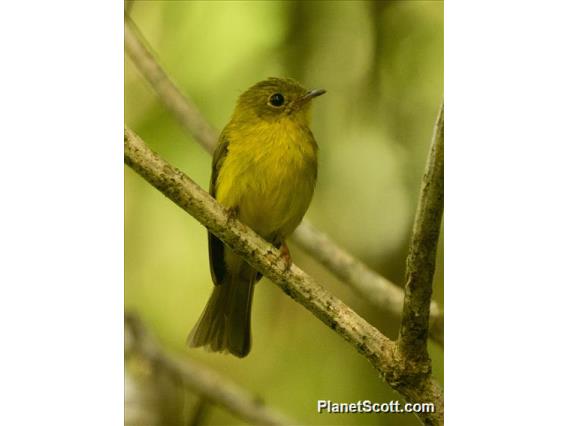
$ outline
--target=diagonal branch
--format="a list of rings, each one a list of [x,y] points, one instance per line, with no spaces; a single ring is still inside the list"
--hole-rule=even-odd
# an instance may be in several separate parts
[[[125,162],[152,185],[200,222],[252,266],[277,285],[287,294],[307,309],[359,351],[377,370],[390,386],[397,390],[411,402],[433,402],[438,410],[434,413],[420,413],[421,418],[428,424],[441,424],[443,417],[443,398],[441,388],[429,377],[416,377],[407,375],[396,353],[396,344],[381,333],[340,300],[329,293],[311,277],[294,265],[288,268],[285,260],[281,258],[279,250],[268,243],[249,228],[227,214],[226,210],[187,176],[166,162],[148,148],[141,139],[126,127],[124,139]]]
[[[400,316],[403,304],[404,294],[402,289],[374,271],[345,251],[324,234],[304,221],[292,235],[292,240],[306,252],[325,266],[337,277],[352,288],[366,300],[378,308]],[[142,43],[132,21],[128,20],[125,26],[125,48],[132,61],[150,84],[160,99],[198,143],[206,149],[209,153],[213,152],[217,139],[217,134],[199,111],[195,104],[177,88],[147,48]],[[443,346],[443,315],[438,303],[431,301],[431,312],[430,337]]]
[[[429,313],[438,242],[443,212],[444,188],[444,111],[442,103],[437,120],[424,176],[407,259],[405,294],[403,314],[397,347],[404,359],[408,361],[420,364],[429,368],[430,363],[427,348]]]
[[[135,315],[127,314],[125,318],[125,338],[126,354],[133,352],[155,365],[173,377],[180,380],[183,385],[212,403],[218,404],[237,416],[252,424],[273,425],[287,425],[296,424],[279,413],[259,403],[258,399],[214,372],[206,369],[187,359],[182,360],[164,351],[147,331],[141,321]]]
[[[371,304],[396,316],[401,315],[404,299],[404,294],[402,289],[374,271],[362,262],[351,255],[337,245],[325,234],[317,229],[306,220],[299,226],[293,234],[293,241],[301,247],[324,266],[328,268],[338,278],[347,284],[364,299]],[[433,301],[430,304],[430,338],[443,346],[443,316],[437,303]]]
[[[127,23],[125,26],[125,47],[126,51],[135,62],[137,67],[156,92],[161,100],[174,115],[191,136],[210,153],[214,151],[216,144],[218,134],[208,122],[204,120],[197,106],[187,97],[183,95],[177,87],[170,79],[147,48],[142,43],[137,35],[136,35],[133,22],[127,17]]]

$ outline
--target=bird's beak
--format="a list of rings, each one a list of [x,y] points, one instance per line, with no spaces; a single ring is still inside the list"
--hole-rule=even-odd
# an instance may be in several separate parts
[[[322,95],[326,93],[326,89],[313,89],[308,91],[305,95],[300,98],[301,103],[305,103],[314,98]]]

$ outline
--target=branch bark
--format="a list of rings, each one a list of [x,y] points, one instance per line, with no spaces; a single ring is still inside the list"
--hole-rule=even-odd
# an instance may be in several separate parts
[[[305,251],[329,270],[338,278],[349,285],[353,290],[369,303],[396,316],[401,315],[404,299],[404,293],[402,289],[374,271],[337,245],[325,234],[317,229],[305,219],[294,233],[291,239]],[[433,301],[430,304],[430,336],[432,340],[443,346],[443,315],[437,303]]]
[[[133,352],[155,365],[169,375],[180,381],[184,386],[213,403],[220,405],[235,415],[252,424],[269,425],[286,425],[297,424],[276,411],[259,403],[257,398],[247,394],[247,392],[216,373],[196,364],[188,359],[180,359],[163,351],[161,347],[147,331],[140,320],[128,313],[125,317],[125,339],[126,353]]]
[[[420,413],[419,415],[426,424],[443,424],[443,398],[441,388],[429,377],[417,377],[408,374],[396,350],[396,344],[381,333],[362,318],[340,300],[329,293],[318,283],[295,265],[288,268],[285,260],[281,258],[279,250],[268,243],[249,228],[227,214],[226,210],[187,176],[166,162],[148,148],[142,140],[129,129],[125,128],[124,144],[125,154],[125,163],[184,210],[193,216],[252,266],[277,285],[287,294],[307,309],[358,350],[372,365],[390,386],[397,390],[410,402],[434,402],[437,411],[433,413]]]
[[[410,248],[407,260],[405,294],[402,320],[397,343],[397,349],[401,355],[412,367],[430,371],[430,361],[427,349],[427,342],[430,306],[438,242],[443,212],[444,188],[444,111],[442,103],[436,123],[430,151],[422,184],[421,191],[410,244]]]
[[[337,277],[359,294],[367,301],[380,309],[399,315],[403,306],[404,292],[402,288],[394,284],[346,252],[323,233],[303,221],[292,236],[292,240],[306,252],[325,266]],[[125,27],[125,50],[135,65],[150,84],[160,99],[196,141],[210,153],[215,149],[218,134],[201,114],[195,104],[178,89],[142,42],[131,20],[127,20]],[[443,346],[443,314],[438,304],[432,300],[430,309],[431,313],[430,337],[436,342]]]

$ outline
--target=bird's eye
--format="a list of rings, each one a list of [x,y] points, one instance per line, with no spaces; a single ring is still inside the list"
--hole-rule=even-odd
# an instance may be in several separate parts
[[[270,106],[271,105],[275,107],[280,107],[284,104],[285,100],[284,96],[283,95],[279,93],[274,93],[276,94],[271,95],[269,99]]]

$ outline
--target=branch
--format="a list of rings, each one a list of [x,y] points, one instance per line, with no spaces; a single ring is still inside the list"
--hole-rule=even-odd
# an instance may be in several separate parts
[[[125,319],[125,353],[134,352],[141,356],[160,368],[168,374],[177,379],[194,392],[211,402],[220,405],[235,415],[252,424],[273,425],[287,425],[296,424],[279,413],[259,403],[258,398],[248,395],[245,391],[214,372],[206,369],[187,359],[179,359],[163,351],[157,342],[149,334],[139,319],[132,315],[126,314]]]
[[[429,313],[437,250],[437,245],[443,212],[444,188],[444,111],[442,103],[434,130],[433,138],[424,176],[407,259],[405,294],[403,314],[397,347],[403,357],[408,361],[419,364],[429,369],[430,363],[427,348]]]
[[[141,139],[126,127],[124,136],[125,163],[179,206],[194,217],[248,263],[277,285],[287,294],[307,309],[358,350],[379,372],[389,385],[397,390],[411,402],[434,402],[437,413],[425,413],[419,414],[427,424],[441,424],[443,417],[443,397],[439,386],[429,377],[416,377],[407,375],[396,353],[396,345],[352,310],[340,300],[329,293],[318,283],[295,265],[288,268],[278,249],[268,243],[249,228],[227,214],[226,210],[187,176],[166,162],[148,148]]]
[[[131,20],[127,16],[125,28],[125,50],[135,63],[138,68],[166,106],[174,115],[191,136],[210,153],[214,151],[217,141],[218,134],[208,122],[203,119],[197,107],[189,98],[185,97],[175,85],[170,80],[164,71],[154,58],[150,52],[141,42],[132,28],[134,25]]]
[[[320,231],[303,221],[292,236],[292,240],[306,252],[325,266],[337,277],[352,288],[366,300],[378,308],[399,316],[403,305],[404,293],[400,287],[392,283],[346,252]],[[209,153],[213,152],[217,139],[217,134],[201,114],[193,102],[182,94],[141,41],[131,20],[125,26],[125,48],[128,55],[155,91],[160,99],[179,121],[182,125]],[[443,346],[443,315],[437,303],[431,301],[431,320],[430,337]]]
[[[302,224],[293,234],[292,240],[315,259],[330,270],[338,278],[347,284],[366,301],[378,308],[385,310],[396,316],[401,315],[404,299],[404,294],[401,288],[375,272],[362,262],[355,258],[338,246],[325,234],[319,231],[305,219]],[[443,346],[443,316],[437,304],[433,300],[430,304],[431,317],[430,326],[430,337],[439,344]]]

